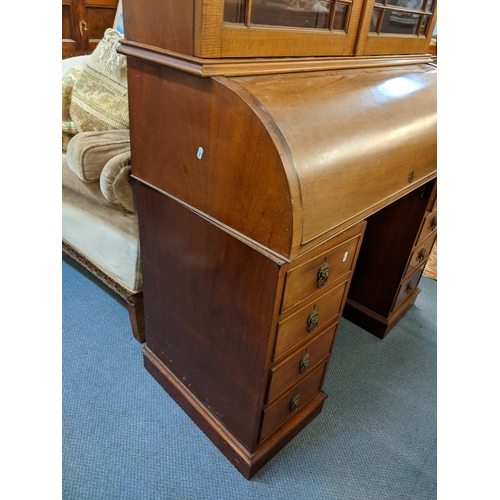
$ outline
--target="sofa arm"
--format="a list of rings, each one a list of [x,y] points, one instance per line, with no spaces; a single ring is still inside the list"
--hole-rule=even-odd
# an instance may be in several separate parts
[[[74,69],[81,69],[84,67],[90,56],[88,55],[82,55],[80,56],[76,56],[64,59],[62,59],[62,75],[65,75],[68,70],[73,68]]]
[[[130,151],[118,155],[108,161],[101,172],[100,181],[100,187],[104,197],[110,202],[121,207],[130,212],[136,213],[136,202],[133,188],[130,181],[131,166],[130,163]]]

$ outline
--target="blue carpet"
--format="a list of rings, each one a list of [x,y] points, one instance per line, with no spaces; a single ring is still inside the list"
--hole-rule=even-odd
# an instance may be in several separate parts
[[[130,500],[169,499],[279,499],[310,500],[334,499],[359,500],[366,499],[423,500],[436,498],[436,281],[424,277],[421,281],[422,292],[409,312],[383,341],[342,319],[324,389],[328,396],[322,413],[250,481],[246,481],[144,369],[140,344],[133,338],[125,306],[84,270],[63,256],[63,500],[108,499]]]

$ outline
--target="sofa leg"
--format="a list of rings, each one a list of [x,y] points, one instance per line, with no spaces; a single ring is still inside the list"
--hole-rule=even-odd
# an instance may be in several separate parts
[[[132,296],[128,302],[127,300],[127,307],[129,314],[130,321],[135,339],[141,343],[143,343],[146,341],[144,320],[144,311],[143,296],[142,292]]]
[[[135,293],[125,288],[72,246],[63,239],[62,246],[63,252],[81,265],[122,298],[126,302],[133,334],[137,341],[141,343],[145,343],[144,309],[143,302],[143,293],[139,292]]]

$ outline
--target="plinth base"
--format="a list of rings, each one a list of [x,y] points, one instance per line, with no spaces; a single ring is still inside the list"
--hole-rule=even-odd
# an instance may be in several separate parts
[[[401,305],[396,310],[392,312],[386,317],[380,315],[349,299],[346,302],[343,313],[343,317],[360,327],[381,339],[385,338],[390,331],[398,322],[402,317],[412,306],[421,290],[417,287]]]
[[[143,350],[145,367],[156,380],[225,456],[238,470],[248,480],[257,472],[321,412],[324,401],[327,397],[326,393],[320,392],[309,401],[297,415],[286,423],[262,443],[252,452],[248,451],[228,430],[189,390],[162,362],[147,346]]]

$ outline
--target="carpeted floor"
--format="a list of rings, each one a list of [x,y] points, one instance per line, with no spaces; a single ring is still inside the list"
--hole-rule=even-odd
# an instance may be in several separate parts
[[[68,500],[114,499],[121,500],[213,499],[380,500],[423,500],[436,498],[436,281],[425,276],[421,281],[422,292],[411,310],[382,342],[346,320],[342,320],[324,388],[329,395],[322,413],[250,481],[244,479],[143,368],[141,346],[133,339],[125,307],[84,271],[63,255],[63,499]]]

